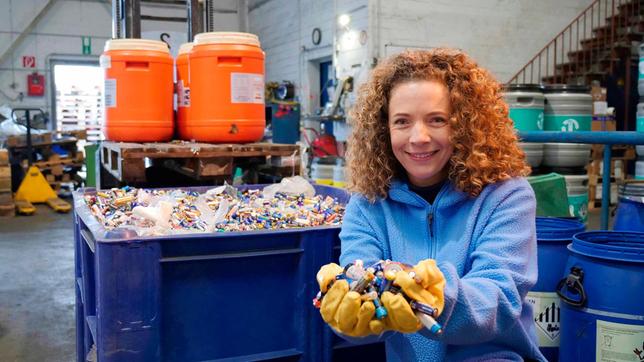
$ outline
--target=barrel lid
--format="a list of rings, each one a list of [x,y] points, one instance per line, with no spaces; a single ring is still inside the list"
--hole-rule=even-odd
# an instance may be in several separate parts
[[[590,89],[588,86],[582,85],[555,84],[551,84],[544,87],[544,93],[589,93]]]
[[[586,256],[600,259],[627,262],[644,262],[644,232],[614,231],[590,231],[576,234],[573,238],[572,244],[568,247],[571,252]]]
[[[178,55],[185,54],[187,54],[193,48],[194,44],[193,42],[187,42],[189,43],[184,43],[180,45],[178,52]]]
[[[170,54],[167,44],[161,41],[145,39],[113,39],[106,41],[104,51],[119,50],[139,50],[156,51],[165,53]]]
[[[515,91],[530,92],[543,92],[543,86],[540,84],[518,83],[520,84],[506,84],[504,87],[504,91],[507,92]]]
[[[536,233],[538,242],[543,241],[564,241],[569,242],[576,233],[583,232],[585,229],[585,225],[576,219],[572,218],[538,217],[536,219]]]
[[[219,44],[239,44],[250,45],[260,47],[260,42],[258,36],[250,33],[236,32],[209,32],[205,33],[201,33],[196,35],[194,39],[194,45]]]
[[[644,195],[644,184],[639,184],[634,183],[630,184],[624,184],[620,185],[618,191],[620,196],[628,196],[643,197]]]

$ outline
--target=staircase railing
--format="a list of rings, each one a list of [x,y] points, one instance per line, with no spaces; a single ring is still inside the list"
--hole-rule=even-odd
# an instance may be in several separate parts
[[[634,26],[638,27],[637,31],[642,31],[640,25],[640,0],[595,0],[545,46],[523,67],[512,77],[508,83],[563,83],[586,84],[589,76],[600,75],[607,69],[611,71],[616,61],[618,47],[630,47],[629,27]]]

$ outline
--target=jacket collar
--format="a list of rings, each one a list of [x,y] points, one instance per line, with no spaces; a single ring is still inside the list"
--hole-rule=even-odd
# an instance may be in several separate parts
[[[394,201],[410,205],[416,207],[425,208],[430,205],[427,201],[411,190],[410,190],[408,182],[398,179],[394,179],[391,183],[389,191],[389,198]],[[457,189],[452,181],[447,180],[443,185],[434,203],[442,208],[443,207],[449,207],[454,205],[469,198],[470,196],[463,192]]]

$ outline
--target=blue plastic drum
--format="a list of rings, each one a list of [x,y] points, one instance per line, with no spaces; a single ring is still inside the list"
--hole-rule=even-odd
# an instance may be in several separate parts
[[[619,203],[617,208],[613,226],[613,230],[628,231],[633,231],[644,232],[644,184],[625,184],[620,186],[619,191]]]
[[[569,248],[570,254],[567,264],[565,276],[558,285],[557,292],[562,299],[561,308],[561,338],[559,358],[562,362],[593,361],[641,361],[644,357],[644,233],[636,232],[593,231],[576,234]]]
[[[572,242],[573,235],[585,231],[585,225],[579,221],[571,219],[536,217],[536,228],[538,248],[538,269],[539,275],[537,283],[529,293],[527,298],[533,308],[534,318],[540,349],[546,358],[550,361],[557,361],[560,335],[559,310],[559,299],[556,293],[556,286],[565,270],[565,266],[568,256],[567,245]]]

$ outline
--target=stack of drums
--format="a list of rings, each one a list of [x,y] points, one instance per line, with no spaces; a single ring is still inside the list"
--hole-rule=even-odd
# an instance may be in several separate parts
[[[569,248],[569,255],[564,276],[557,286],[557,292],[561,298],[561,332],[559,361],[564,362],[593,361],[641,361],[644,357],[644,304],[642,294],[644,287],[644,232],[591,231],[576,234]]]
[[[588,193],[586,172],[585,168],[590,160],[591,144],[555,143],[546,143],[544,147],[544,156],[543,165],[552,172],[556,172],[566,177],[567,192],[570,215],[575,217],[585,222],[587,218]],[[589,88],[584,86],[564,85],[558,84],[545,86],[544,93],[546,98],[544,124],[544,130],[564,132],[590,131],[592,119],[592,98],[589,92]]]
[[[644,132],[644,42],[639,47],[639,64],[638,87],[638,92],[640,97],[640,101],[637,106],[636,132]],[[635,169],[635,179],[644,179],[644,145],[637,145],[636,150],[638,157]]]
[[[637,179],[644,179],[644,145],[637,145],[636,150],[638,158],[636,162],[635,177]],[[641,102],[644,95],[640,95],[640,102],[637,106],[637,113],[636,132],[644,132],[644,102]],[[642,70],[642,63],[640,63],[640,73]],[[640,78],[640,87],[642,84],[642,78]]]
[[[105,72],[105,122],[103,126],[103,132],[106,139],[111,141],[140,142],[167,141],[172,138],[174,130],[173,99],[173,59],[166,44],[160,41],[137,39],[115,39],[106,41],[104,52],[101,56],[100,63]]]
[[[540,350],[549,361],[556,361],[559,349],[560,335],[560,322],[559,318],[560,302],[556,292],[557,284],[565,270],[565,265],[568,257],[567,246],[572,240],[574,235],[585,230],[584,224],[574,220],[555,218],[536,217],[536,229],[538,248],[538,281],[528,294],[527,299],[533,307],[534,319]]]
[[[545,99],[542,86],[537,84],[511,84],[506,87],[504,93],[504,97],[509,107],[509,118],[513,120],[515,129],[519,131],[542,131],[544,123],[544,109]],[[520,147],[525,151],[526,159],[532,168],[536,168],[540,166],[543,158],[543,143],[520,143]]]
[[[189,76],[188,55],[193,47],[193,43],[189,42],[181,45],[179,49],[176,61],[176,72],[177,82],[176,86],[177,102],[177,128],[179,137],[184,140],[191,140],[187,133],[188,120],[190,119],[189,115],[190,107],[190,89]]]
[[[569,132],[582,131],[591,131],[592,113],[592,98],[589,92],[589,88],[585,86],[563,85],[547,85],[544,90],[546,99],[544,123],[544,130]],[[550,143],[546,143],[544,149],[544,165],[552,167],[585,167],[589,160],[591,148],[591,144]]]
[[[189,111],[179,127],[181,139],[206,142],[233,143],[255,142],[263,137],[265,128],[264,81],[264,55],[257,36],[249,33],[221,32],[196,34],[193,47],[187,52],[189,93]],[[182,64],[178,61],[178,67]]]
[[[644,184],[640,183],[626,183],[619,186],[619,201],[615,216],[613,228],[615,230],[634,231],[644,232]]]

